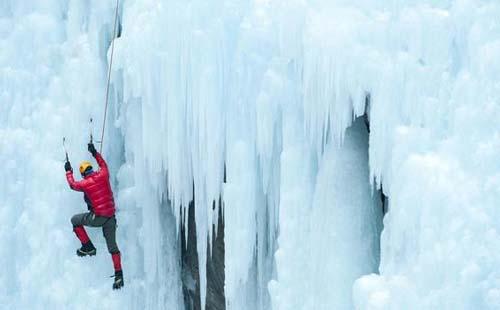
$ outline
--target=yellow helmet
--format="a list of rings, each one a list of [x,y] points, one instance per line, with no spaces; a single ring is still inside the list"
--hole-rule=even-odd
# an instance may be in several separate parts
[[[83,175],[89,167],[92,169],[92,167],[91,163],[87,161],[84,161],[80,163],[79,170],[82,175]]]

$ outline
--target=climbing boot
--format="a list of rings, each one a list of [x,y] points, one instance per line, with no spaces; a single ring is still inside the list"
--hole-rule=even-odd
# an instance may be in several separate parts
[[[120,269],[120,271],[115,271],[114,281],[113,286],[113,290],[121,289],[124,286],[123,273]]]
[[[81,257],[88,256],[92,256],[96,255],[96,249],[90,240],[87,243],[83,244],[81,248],[76,250],[77,255]]]

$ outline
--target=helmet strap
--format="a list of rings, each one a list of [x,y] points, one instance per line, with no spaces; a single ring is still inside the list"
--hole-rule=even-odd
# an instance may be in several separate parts
[[[88,166],[90,167],[87,167],[85,171],[82,174],[83,177],[85,177],[89,175],[93,172],[93,170],[92,166]]]

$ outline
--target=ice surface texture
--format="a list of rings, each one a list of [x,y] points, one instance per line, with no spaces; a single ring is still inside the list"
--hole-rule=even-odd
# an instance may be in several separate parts
[[[106,276],[111,264],[99,231],[90,231],[100,251],[92,262],[70,256],[76,246],[69,222],[70,215],[84,209],[80,196],[67,190],[62,167],[61,135],[68,136],[73,164],[89,157],[85,150],[90,114],[98,125],[102,118],[108,47],[112,33],[114,1],[0,1],[0,157],[4,178],[0,179],[0,266],[0,304],[10,308],[39,308],[181,309],[178,228],[186,222],[179,211],[195,199],[198,249],[201,267],[211,253],[207,251],[218,212],[211,207],[222,195],[225,225],[226,309],[495,309],[500,307],[500,239],[498,235],[500,212],[500,3],[485,0],[397,1],[354,0],[271,0],[181,1],[125,0],[120,8],[121,36],[116,42],[110,112],[104,152],[115,175],[114,188],[120,212],[118,234],[128,286],[119,294],[110,291]],[[380,204],[375,191],[382,185],[390,200],[379,247]],[[204,303],[206,281],[205,268],[200,268],[201,296]],[[367,110],[370,122],[369,136],[360,118]]]

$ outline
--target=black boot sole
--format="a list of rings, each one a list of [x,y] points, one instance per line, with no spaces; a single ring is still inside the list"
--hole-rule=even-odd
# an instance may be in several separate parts
[[[124,283],[122,279],[120,282],[115,282],[113,285],[113,290],[117,290],[121,289],[124,285]]]
[[[95,249],[88,252],[83,251],[79,249],[76,252],[79,257],[91,256],[95,256],[96,255],[96,251]]]

